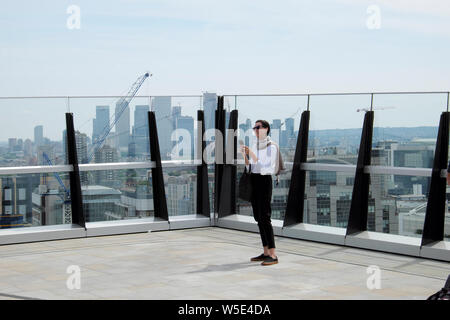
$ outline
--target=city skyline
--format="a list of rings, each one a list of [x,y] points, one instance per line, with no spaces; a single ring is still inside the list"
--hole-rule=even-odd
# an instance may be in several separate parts
[[[118,134],[112,131],[101,144],[94,140],[94,132],[91,136],[76,129],[77,141],[77,148],[82,148],[78,152],[79,163],[85,163],[95,159],[94,155],[104,146],[112,147],[118,154],[117,158],[108,158],[124,161],[130,157],[149,156],[148,141],[148,127],[142,125],[144,117],[135,117],[135,124],[129,123],[133,131],[127,135],[131,141],[125,149],[121,149],[118,137],[127,133]],[[62,140],[53,141],[44,136],[44,128],[41,124],[34,128],[35,134],[34,140],[10,137],[7,142],[0,143],[0,151],[11,160],[11,156],[15,151],[29,157],[32,151],[38,155],[38,164],[46,164],[46,161],[39,156],[40,152],[46,152],[50,159],[57,164],[67,158],[65,154],[66,150],[65,129],[61,136]],[[315,150],[319,154],[321,149],[328,150],[335,148],[344,149],[343,153],[356,154],[359,146],[361,132],[361,128],[351,129],[317,130],[310,129],[308,149]],[[169,153],[175,151],[175,145],[184,148],[190,147],[170,140],[175,132],[179,135],[189,134],[191,153],[189,159],[194,159],[195,139],[196,131],[194,127],[195,119],[189,116],[182,115],[180,106],[173,106],[171,116],[167,118],[168,122],[167,133],[162,132],[163,128],[158,128],[160,143],[166,150],[163,160],[173,158]],[[434,143],[437,136],[437,126],[429,127],[420,126],[411,128],[401,127],[386,128],[374,127],[373,138],[373,145],[383,141],[390,141],[402,144],[409,143],[424,144]],[[293,152],[298,132],[294,126],[294,117],[284,119],[273,119],[270,123],[272,127],[271,137],[283,148],[287,147]],[[252,133],[251,128],[253,124],[250,118],[238,123],[239,134]],[[141,105],[135,110],[135,114],[146,113],[149,106]],[[83,146],[80,145],[79,139],[82,135]],[[250,144],[249,140],[245,137],[245,143]],[[187,132],[176,131],[180,129],[187,130]],[[107,107],[101,106],[104,112]],[[164,135],[165,139],[161,140]]]
[[[0,142],[4,142],[13,137],[24,140],[33,137],[35,127],[42,124],[46,129],[45,136],[54,141],[60,140],[61,133],[65,128],[65,111],[74,113],[75,128],[93,137],[93,121],[96,117],[96,106],[109,105],[112,111],[117,99],[111,98],[95,99],[73,98],[68,107],[64,108],[67,103],[66,99],[0,99],[0,105],[9,108],[8,117],[1,117],[0,124],[3,129],[0,133]],[[438,123],[441,112],[446,111],[447,94],[406,94],[402,95],[375,95],[373,108],[375,112],[374,127],[407,127],[434,126]],[[351,95],[349,96],[311,96],[310,101],[310,109],[311,113],[310,128],[314,130],[337,129],[354,129],[362,126],[364,111],[370,109],[370,95]],[[294,128],[298,128],[301,113],[307,109],[307,96],[245,96],[241,97],[225,97],[225,108],[230,111],[237,107],[240,122],[248,118],[254,121],[258,119],[279,119],[294,118]],[[210,107],[200,97],[172,97],[171,107],[180,106],[184,115],[197,119],[197,110],[204,109],[206,115],[216,108],[216,104]],[[149,105],[149,97],[135,97],[131,103],[130,118],[130,123],[134,123],[134,110],[136,105]],[[48,112],[33,114],[34,106]],[[16,122],[20,120],[20,127]],[[410,114],[416,115],[410,118]]]

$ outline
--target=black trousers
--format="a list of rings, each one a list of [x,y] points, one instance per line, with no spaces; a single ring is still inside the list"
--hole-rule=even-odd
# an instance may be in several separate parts
[[[272,186],[272,179],[271,175],[263,175],[251,173],[252,190],[252,197],[251,201],[254,217],[258,225],[263,246],[266,246],[270,249],[275,247],[273,228],[271,222],[271,208]]]

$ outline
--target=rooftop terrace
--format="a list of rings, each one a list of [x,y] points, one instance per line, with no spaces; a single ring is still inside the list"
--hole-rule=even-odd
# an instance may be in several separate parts
[[[280,263],[272,266],[262,266],[256,262],[250,262],[249,258],[261,252],[259,234],[216,227],[200,228],[52,241],[0,246],[0,299],[232,299],[425,299],[442,287],[449,272],[449,263],[425,259],[281,237],[275,237]],[[68,289],[67,282],[70,276],[66,271],[70,265],[80,266],[81,289]],[[367,283],[371,274],[367,273],[368,266],[377,266],[381,269],[380,289],[369,289]]]
[[[446,179],[449,153],[450,92],[387,93],[365,93],[268,95],[130,96],[127,104],[121,97],[0,97],[0,107],[9,111],[4,120],[0,142],[0,298],[11,299],[364,299],[425,299],[442,287],[450,271],[450,193]],[[279,144],[286,168],[272,188],[272,219],[280,263],[267,268],[250,262],[250,257],[261,254],[260,239],[250,204],[238,197],[238,183],[244,169],[242,155],[237,153],[237,136],[250,146],[253,136],[253,123],[257,119],[268,119],[271,123],[271,137]],[[124,119],[124,129],[117,122],[118,117],[100,112],[110,109],[135,115]],[[71,290],[69,285],[80,268],[81,288]],[[173,136],[184,132],[181,145],[174,146]],[[46,110],[34,117],[27,114],[31,110]],[[219,151],[226,152],[222,160]]]

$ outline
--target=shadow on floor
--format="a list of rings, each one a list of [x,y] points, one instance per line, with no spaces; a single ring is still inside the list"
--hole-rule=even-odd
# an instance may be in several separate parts
[[[209,265],[202,269],[194,271],[186,272],[189,273],[201,273],[208,272],[227,271],[231,271],[248,268],[255,267],[262,267],[260,262],[243,262],[239,263],[226,264],[214,265]]]
[[[14,295],[10,294],[6,294],[0,293],[0,300],[1,298],[1,297],[12,298],[12,299],[27,300],[41,300],[43,299],[29,297],[23,296]]]

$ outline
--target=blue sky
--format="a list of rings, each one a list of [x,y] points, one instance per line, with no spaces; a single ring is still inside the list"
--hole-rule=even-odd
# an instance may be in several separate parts
[[[199,95],[206,90],[221,94],[402,91],[450,91],[450,3],[446,0],[372,0],[278,0],[233,0],[223,1],[201,0],[184,1],[166,0],[103,0],[39,1],[3,0],[0,15],[0,96],[93,95],[119,95],[125,93],[138,76],[149,70],[154,75],[138,94],[155,95],[188,94]],[[318,120],[316,128],[359,127],[361,114],[355,112],[355,108],[368,107],[366,97],[345,102],[349,109],[347,119],[353,119],[351,123],[343,125]],[[258,115],[254,113],[254,103],[242,104],[242,114],[263,118],[281,118],[289,116],[298,109],[299,103],[293,103],[281,111],[275,109],[273,114]],[[423,107],[429,107],[428,100],[412,98],[402,102],[404,108],[412,101],[418,111],[415,115],[417,125],[424,124],[422,120],[429,114]],[[81,11],[80,30],[68,30],[66,23],[70,15],[66,12],[69,5],[77,5]],[[371,15],[366,11],[371,4],[380,8],[380,29],[369,29],[366,24]],[[432,99],[433,117],[426,123],[435,125],[444,98]],[[22,104],[16,103],[13,108],[18,109],[33,105],[37,108],[49,108],[46,102],[27,101]],[[29,137],[33,126],[43,122],[37,117],[25,126],[29,132],[22,135]],[[379,125],[402,126],[400,112],[393,122],[385,121]],[[59,139],[64,123],[47,136]],[[389,106],[394,102],[382,100],[382,106]],[[324,104],[330,108],[336,107],[332,101]],[[268,104],[264,111],[274,107]]]
[[[354,1],[350,0],[278,1],[210,1],[137,0],[83,1],[8,1],[3,1],[0,16],[0,96],[67,95],[94,95],[121,94],[144,70],[149,70],[155,75],[151,81],[151,92],[157,94],[198,94],[206,90],[222,93],[268,93],[412,90],[449,90],[450,83],[448,58],[450,54],[450,6],[446,0],[418,1]],[[81,30],[70,30],[66,27],[67,7],[73,4],[81,8]],[[381,29],[369,30],[366,25],[368,6],[374,4],[380,7]]]

